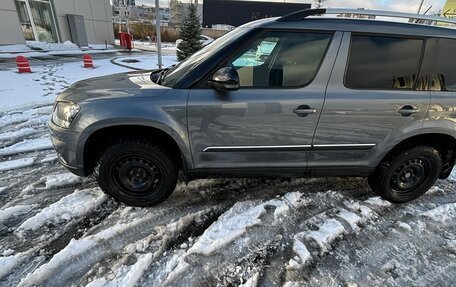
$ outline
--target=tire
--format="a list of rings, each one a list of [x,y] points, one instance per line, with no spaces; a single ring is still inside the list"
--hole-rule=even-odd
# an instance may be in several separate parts
[[[111,144],[99,157],[95,175],[101,189],[107,194],[119,201],[131,206],[147,207],[156,205],[164,201],[171,195],[175,188],[178,176],[178,169],[175,163],[169,155],[157,146],[143,140],[121,140]]]
[[[441,171],[442,165],[440,153],[435,148],[428,146],[420,146],[404,150],[386,158],[377,168],[368,180],[372,190],[383,198],[393,203],[405,203],[416,199],[426,193],[434,184],[437,180]]]

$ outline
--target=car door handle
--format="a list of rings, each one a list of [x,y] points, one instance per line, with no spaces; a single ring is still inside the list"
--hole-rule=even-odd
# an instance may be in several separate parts
[[[418,109],[410,105],[407,105],[398,110],[398,114],[399,112],[402,116],[407,117],[413,114],[419,113],[420,111],[420,109]]]
[[[296,109],[293,110],[293,113],[297,114],[300,117],[304,117],[308,116],[308,115],[313,113],[317,113],[317,109],[311,108],[311,107],[307,105],[304,105],[300,106]]]

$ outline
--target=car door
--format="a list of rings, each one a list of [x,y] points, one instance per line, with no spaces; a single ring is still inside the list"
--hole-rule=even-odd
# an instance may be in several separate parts
[[[430,92],[418,89],[416,81],[419,73],[424,46],[424,39],[413,37],[345,33],[333,73],[329,83],[324,106],[313,143],[313,150],[309,160],[309,168],[324,167],[363,167],[366,173],[372,171],[366,167],[374,168],[385,154],[395,145],[406,138],[420,133],[430,102]]]
[[[341,38],[343,33],[313,32],[268,31],[260,35],[224,61],[218,67],[234,66],[240,77],[240,90],[225,92],[216,90],[206,85],[190,90],[188,102],[188,128],[195,169],[278,167],[306,167],[313,136],[323,104],[328,79],[335,61]]]

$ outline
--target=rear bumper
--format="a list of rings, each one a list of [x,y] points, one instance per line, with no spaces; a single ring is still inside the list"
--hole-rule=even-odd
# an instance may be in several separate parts
[[[78,144],[80,136],[80,133],[78,133],[73,130],[62,129],[51,122],[49,122],[49,129],[52,143],[57,153],[58,157],[60,163],[71,172],[79,176],[86,176],[84,169],[83,162],[83,155],[78,152]]]

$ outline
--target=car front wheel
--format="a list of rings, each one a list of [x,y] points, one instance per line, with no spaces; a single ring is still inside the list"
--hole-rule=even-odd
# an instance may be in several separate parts
[[[170,156],[159,147],[152,144],[146,141],[138,140],[123,140],[111,144],[100,156],[98,160],[98,165],[95,173],[99,184],[103,191],[117,200],[131,206],[152,206],[161,203],[171,195],[175,188],[178,176],[178,169]]]
[[[421,146],[404,150],[389,157],[383,161],[369,178],[369,184],[374,192],[386,199],[394,203],[403,203],[411,201],[425,194],[432,186],[438,178],[442,168],[441,157],[439,153],[435,148],[428,146]]]

